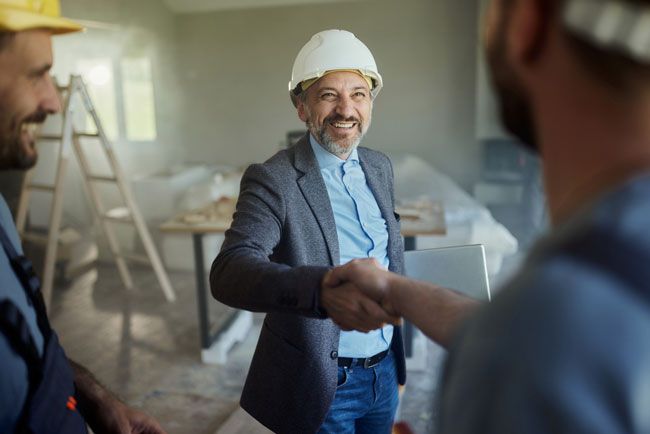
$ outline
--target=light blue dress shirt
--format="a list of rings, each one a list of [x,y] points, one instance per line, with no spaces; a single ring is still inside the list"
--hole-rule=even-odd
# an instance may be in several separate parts
[[[340,263],[344,264],[355,258],[374,258],[383,266],[387,268],[390,263],[387,254],[388,236],[387,226],[373,194],[367,184],[365,176],[358,159],[358,153],[355,148],[347,160],[342,160],[327,151],[310,134],[310,143],[319,165],[321,174],[327,189],[336,224],[340,255]],[[389,348],[393,333],[393,326],[389,325],[368,333],[341,331],[338,353],[340,357],[366,358]]]

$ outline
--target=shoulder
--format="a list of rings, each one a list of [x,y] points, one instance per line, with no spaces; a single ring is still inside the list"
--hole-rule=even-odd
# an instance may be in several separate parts
[[[598,413],[602,417],[616,417],[608,412],[615,411],[606,402],[627,403],[625,423],[637,424],[643,415],[635,409],[640,404],[638,392],[650,393],[650,340],[650,307],[634,296],[624,283],[589,266],[560,257],[554,257],[524,271],[467,325],[452,354],[448,393],[454,394],[480,383],[485,399],[495,399],[490,405],[507,406],[513,414],[527,412],[530,417],[556,418],[574,427]]]
[[[262,163],[256,163],[249,165],[245,173],[253,172],[254,173],[266,173],[270,175],[279,174],[285,177],[288,172],[295,172],[294,164],[295,156],[295,151],[293,148],[285,149],[279,151]]]
[[[565,363],[569,358],[588,359],[596,355],[605,356],[612,361],[629,356],[627,345],[634,340],[650,351],[650,342],[641,344],[650,334],[650,308],[626,283],[611,273],[570,257],[557,255],[525,269],[502,293],[496,296],[494,302],[480,313],[468,331],[475,334],[481,334],[481,327],[488,326],[487,333],[497,333],[488,324],[499,324],[503,329],[493,338],[508,346],[516,346],[522,350],[520,357],[528,356],[525,361],[532,364],[543,363],[547,365],[555,360],[560,364]],[[612,351],[617,348],[621,351]]]
[[[15,249],[20,253],[22,253],[22,248],[20,243],[19,238],[13,219],[12,215],[2,195],[0,195],[0,224],[7,234],[13,244]]]
[[[370,163],[380,164],[391,165],[391,162],[388,156],[382,152],[365,147],[358,147],[358,152],[361,159]]]
[[[468,433],[479,424],[483,432],[525,431],[534,425],[546,432],[617,432],[613,427],[629,426],[641,433],[650,428],[650,419],[646,417],[647,397],[650,392],[650,318],[648,305],[633,298],[620,282],[597,279],[589,269],[561,261],[551,260],[525,271],[489,305],[484,307],[466,326],[451,351],[443,391],[443,420],[451,422],[466,414],[467,428],[442,432]]]
[[[244,172],[242,179],[242,185],[249,181],[255,181],[277,183],[281,183],[282,180],[286,180],[288,176],[295,176],[295,170],[293,164],[292,152],[289,150],[281,150],[262,163],[255,163],[248,166]]]

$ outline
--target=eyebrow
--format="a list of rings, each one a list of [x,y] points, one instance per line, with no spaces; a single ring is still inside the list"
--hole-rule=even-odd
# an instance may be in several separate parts
[[[52,64],[51,63],[47,63],[47,64],[32,69],[29,73],[30,76],[37,77],[42,75],[48,72],[52,68]]]
[[[324,87],[319,89],[318,90],[319,93],[323,91],[331,91],[338,92],[338,90],[334,88],[328,87]],[[363,86],[357,86],[355,87],[350,90],[355,91],[360,90],[367,91],[368,89],[367,87]]]

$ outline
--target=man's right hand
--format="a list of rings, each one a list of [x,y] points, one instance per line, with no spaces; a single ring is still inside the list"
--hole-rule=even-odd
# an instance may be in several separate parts
[[[387,324],[399,325],[401,321],[400,317],[387,312],[376,299],[371,298],[354,284],[338,277],[340,269],[349,265],[347,264],[329,271],[323,278],[321,296],[321,304],[333,321],[343,330],[354,330],[366,332],[380,328]],[[376,265],[376,261],[367,263],[374,268],[381,271]]]
[[[381,305],[383,309],[393,316],[401,316],[401,313],[396,311],[390,299],[389,294],[394,279],[396,275],[382,268],[375,259],[355,259],[343,265],[330,270],[326,275],[323,281],[323,286],[336,286],[348,283],[352,284],[363,294]]]

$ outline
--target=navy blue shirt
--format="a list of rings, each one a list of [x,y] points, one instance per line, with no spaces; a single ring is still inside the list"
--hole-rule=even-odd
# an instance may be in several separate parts
[[[28,389],[28,374],[27,367],[22,357],[16,354],[1,331],[0,334],[0,433],[13,433],[15,425],[23,407]],[[26,320],[37,348],[41,355],[43,351],[43,337],[37,325],[36,313],[27,301],[27,296],[13,270],[10,264],[9,259],[4,249],[0,247],[0,300],[10,300],[19,309]],[[17,251],[21,254],[22,250],[17,232],[10,212],[5,201],[0,194],[0,223],[9,237]]]

